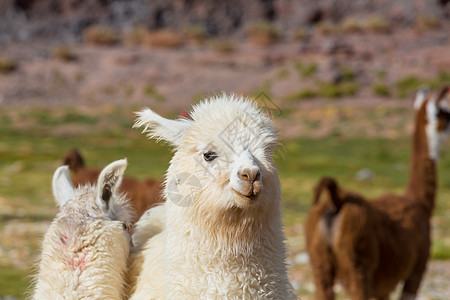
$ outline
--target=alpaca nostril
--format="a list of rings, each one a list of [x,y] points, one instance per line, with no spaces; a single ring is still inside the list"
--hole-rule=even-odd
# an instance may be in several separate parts
[[[241,180],[254,182],[260,178],[260,173],[258,169],[245,169],[239,172],[238,171],[238,176]]]

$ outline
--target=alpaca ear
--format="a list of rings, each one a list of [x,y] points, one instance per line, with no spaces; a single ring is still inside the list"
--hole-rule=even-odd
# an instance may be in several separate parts
[[[416,97],[414,103],[414,108],[417,112],[419,110],[424,102],[427,98],[428,92],[429,92],[429,88],[426,87],[421,89],[417,92]]]
[[[157,114],[148,108],[136,113],[138,117],[133,127],[133,128],[145,126],[143,133],[147,133],[148,138],[155,138],[158,140],[164,140],[170,143],[175,146],[180,146],[184,138],[185,133],[190,126],[192,121],[186,119],[170,120],[162,117]]]
[[[59,205],[61,208],[68,200],[73,199],[74,192],[74,188],[71,181],[69,168],[66,166],[61,166],[55,171],[52,182],[52,188],[53,194]]]
[[[122,181],[125,170],[127,166],[127,159],[123,159],[114,162],[105,167],[100,174],[98,179],[97,190],[97,195],[96,200],[98,207],[102,208],[106,213],[109,209],[109,202],[113,194],[117,193],[119,187]]]
[[[444,101],[446,97],[450,94],[450,86],[445,86],[447,87],[444,87],[438,92],[437,101],[435,102],[440,103],[442,101]]]

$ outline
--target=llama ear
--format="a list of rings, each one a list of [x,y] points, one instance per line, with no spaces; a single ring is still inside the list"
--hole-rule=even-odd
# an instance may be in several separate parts
[[[438,93],[437,99],[436,102],[439,103],[444,100],[445,100],[446,96],[448,96],[450,93],[450,86],[445,86],[447,87],[443,87]]]
[[[427,95],[429,91],[429,89],[430,88],[426,87],[421,89],[417,92],[416,97],[414,103],[414,108],[417,112],[419,110],[424,102],[427,98]]]
[[[105,167],[100,174],[98,179],[97,190],[97,195],[96,200],[98,207],[102,208],[105,212],[109,210],[109,202],[113,194],[117,193],[118,189],[120,186],[125,170],[127,166],[127,159],[123,159],[114,162]]]
[[[148,138],[155,138],[158,140],[164,140],[170,143],[175,146],[180,146],[184,138],[184,134],[191,125],[191,121],[187,119],[170,120],[162,117],[157,114],[148,108],[136,113],[138,117],[133,127],[133,128],[145,126],[143,133],[147,133]]]
[[[74,192],[74,188],[71,181],[69,168],[66,166],[61,166],[55,171],[52,182],[52,188],[53,194],[59,205],[61,208],[68,200],[73,199]]]

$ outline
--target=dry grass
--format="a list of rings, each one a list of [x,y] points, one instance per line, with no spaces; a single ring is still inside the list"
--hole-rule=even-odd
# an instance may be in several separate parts
[[[342,31],[348,33],[359,33],[363,31],[364,31],[364,27],[361,21],[357,19],[350,17],[348,18],[346,18],[340,25]]]
[[[151,47],[164,48],[177,48],[182,46],[183,44],[183,40],[179,34],[173,31],[169,30],[154,30],[156,31],[151,31],[146,35],[145,40],[145,44]]]
[[[439,29],[441,25],[440,21],[435,17],[430,15],[426,15],[420,14],[416,16],[415,23],[415,29],[420,32],[423,31]]]
[[[68,62],[76,60],[76,56],[68,46],[58,46],[53,49],[53,56],[58,59],[62,61]]]
[[[209,35],[207,31],[203,26],[197,25],[193,25],[189,26],[185,29],[184,34],[187,40],[196,44],[204,44],[209,37]]]
[[[148,30],[146,28],[142,27],[135,27],[129,31],[124,34],[124,40],[125,44],[133,46],[134,45],[141,45],[144,43],[145,39],[148,34]]]
[[[247,35],[251,43],[255,45],[262,46],[268,46],[274,44],[280,37],[280,31],[278,27],[274,23],[266,21],[261,21],[263,22],[259,22],[251,24],[247,31]]]
[[[386,19],[382,17],[378,16],[371,16],[364,21],[364,27],[365,31],[376,33],[389,33],[391,30],[391,23]]]
[[[119,36],[117,32],[113,29],[108,27],[102,26],[91,26],[86,29],[85,29],[83,33],[84,37],[84,40],[88,43],[95,45],[100,45],[109,46],[117,44],[119,40]]]
[[[301,41],[307,39],[309,37],[309,33],[308,33],[307,29],[303,28],[298,28],[293,31],[292,35],[294,39],[294,40]]]
[[[224,39],[217,39],[219,40],[214,40],[209,43],[210,47],[215,51],[221,53],[230,53],[235,51],[235,47],[232,41]]]
[[[316,30],[319,34],[324,35],[335,35],[339,33],[340,31],[339,26],[333,23],[326,21],[320,23],[316,26]]]
[[[11,73],[17,69],[17,63],[13,60],[6,57],[0,57],[0,74],[7,74]]]

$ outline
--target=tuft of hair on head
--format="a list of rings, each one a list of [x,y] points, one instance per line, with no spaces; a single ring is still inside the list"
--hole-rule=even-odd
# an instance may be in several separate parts
[[[97,187],[97,193],[96,202],[99,208],[101,208],[106,214],[109,209],[109,203],[113,195],[117,193],[123,178],[123,176],[127,166],[127,159],[122,159],[114,162],[105,167],[101,172],[99,176]]]
[[[60,207],[67,203],[67,201],[73,199],[74,192],[74,188],[72,184],[70,176],[70,172],[68,166],[61,166],[55,171],[52,182],[52,191],[55,199]]]
[[[165,141],[176,147],[180,146],[183,141],[185,133],[191,125],[192,121],[185,118],[181,118],[176,120],[172,120],[162,117],[149,108],[146,108],[136,113],[138,118],[133,126],[133,128],[145,127],[142,132],[146,134],[150,138],[154,138],[158,141],[164,140]]]

